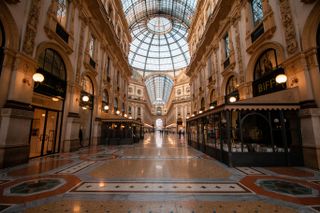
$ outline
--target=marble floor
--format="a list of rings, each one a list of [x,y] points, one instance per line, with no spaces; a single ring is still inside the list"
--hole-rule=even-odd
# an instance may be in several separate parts
[[[267,212],[320,212],[320,172],[303,167],[243,167],[231,168],[188,146],[184,138],[178,139],[176,135],[146,134],[144,140],[138,144],[121,146],[102,146],[83,148],[77,152],[57,154],[30,160],[28,164],[0,170],[0,212],[83,212],[138,213],[230,213],[250,212],[254,213]]]

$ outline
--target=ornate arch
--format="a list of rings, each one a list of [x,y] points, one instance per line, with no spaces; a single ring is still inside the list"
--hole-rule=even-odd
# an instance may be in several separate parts
[[[81,79],[85,76],[86,76],[91,80],[93,87],[93,94],[94,96],[98,95],[98,84],[97,84],[95,76],[91,71],[85,70],[86,71],[82,72],[80,79]]]
[[[267,42],[258,47],[256,52],[253,54],[248,63],[247,70],[245,78],[246,78],[246,82],[252,82],[254,79],[254,69],[257,61],[260,57],[260,55],[268,49],[275,49],[276,51],[278,63],[280,65],[284,60],[284,49],[281,44],[274,42]]]
[[[55,50],[60,55],[63,60],[66,67],[66,80],[67,84],[73,83],[74,81],[74,76],[73,67],[68,56],[65,53],[64,49],[57,44],[52,42],[42,42],[37,46],[35,58],[37,60],[41,53],[47,49],[49,48]]]
[[[12,49],[14,50],[18,50],[19,46],[19,33],[17,25],[9,9],[4,2],[5,1],[0,1],[0,12],[1,10],[0,16],[0,20],[5,30],[6,40],[6,48]]]
[[[224,96],[226,95],[226,87],[229,80],[233,75],[237,80],[238,78],[238,74],[234,72],[233,72],[229,74],[225,76],[224,76],[221,88],[220,89],[221,94],[220,92],[220,94]]]
[[[303,50],[307,50],[312,48],[316,48],[316,35],[318,27],[320,23],[320,13],[319,15],[320,7],[320,1],[317,1],[317,2],[314,7],[311,11],[305,23],[302,34],[302,48]]]

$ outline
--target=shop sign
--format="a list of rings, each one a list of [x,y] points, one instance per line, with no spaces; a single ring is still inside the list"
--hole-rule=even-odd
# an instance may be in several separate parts
[[[253,96],[259,96],[275,92],[280,91],[286,89],[286,83],[278,84],[275,79],[276,79],[276,76],[280,74],[284,74],[284,70],[283,68],[279,68],[277,69],[265,76],[259,79],[254,81],[252,85],[253,89]]]

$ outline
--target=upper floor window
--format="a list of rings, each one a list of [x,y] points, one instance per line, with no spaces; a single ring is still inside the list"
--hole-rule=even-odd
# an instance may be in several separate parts
[[[262,0],[251,0],[251,4],[252,10],[253,20],[254,26],[256,26],[261,23],[263,19],[263,15]]]
[[[269,49],[264,52],[261,55],[257,61],[254,70],[254,80],[260,79],[261,78],[271,72],[276,68],[278,67],[278,63],[276,51],[275,49]]]
[[[107,90],[104,90],[102,100],[103,98],[103,102],[107,104],[109,103],[109,95]]]
[[[230,54],[230,41],[229,36],[227,33],[226,36],[224,38],[225,52],[226,59],[227,58],[229,58]]]
[[[68,4],[68,0],[56,0],[57,2],[57,11],[56,16],[59,23],[64,27],[66,27],[67,18]]]
[[[141,95],[141,90],[139,88],[137,91],[138,96],[139,95]]]
[[[91,80],[88,76],[83,76],[82,81],[82,90],[87,93],[93,95],[94,91],[93,90],[93,84]]]
[[[110,77],[110,57],[107,58],[106,71],[106,76],[109,77]]]
[[[89,54],[91,58],[94,58],[95,50],[95,39],[92,34],[91,36],[90,34],[89,47]]]
[[[139,106],[137,109],[137,114],[140,115],[141,115],[141,108]]]
[[[129,87],[128,92],[130,93],[134,92],[133,91],[132,87]]]

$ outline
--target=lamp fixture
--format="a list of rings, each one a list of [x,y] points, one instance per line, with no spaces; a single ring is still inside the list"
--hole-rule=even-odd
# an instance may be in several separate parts
[[[89,101],[89,97],[86,95],[85,94],[82,98],[82,101],[87,102]]]
[[[201,110],[200,109],[199,114],[202,114],[204,112]]]
[[[55,97],[52,97],[52,101],[57,102],[59,101],[59,98]]]
[[[104,108],[105,111],[109,110],[109,106],[107,105],[105,105]]]
[[[40,83],[44,81],[44,77],[43,74],[39,73],[34,73],[32,78],[33,78],[34,81]]]
[[[129,116],[130,121],[132,118],[132,116]]]
[[[195,114],[192,114],[192,117],[195,117]]]
[[[229,99],[229,102],[232,103],[236,102],[237,100],[237,98],[233,96],[232,95]]]
[[[82,107],[83,110],[87,110],[87,107],[85,106]]]
[[[281,74],[277,75],[275,79],[278,84],[286,83],[287,81],[287,76],[284,74]]]
[[[124,117],[127,118],[128,117],[127,114],[124,114]]]
[[[210,106],[209,109],[214,109],[215,107],[214,106]]]
[[[186,119],[189,119],[191,117],[187,116]]]
[[[116,114],[119,115],[120,113],[119,109],[118,111],[117,109]]]

